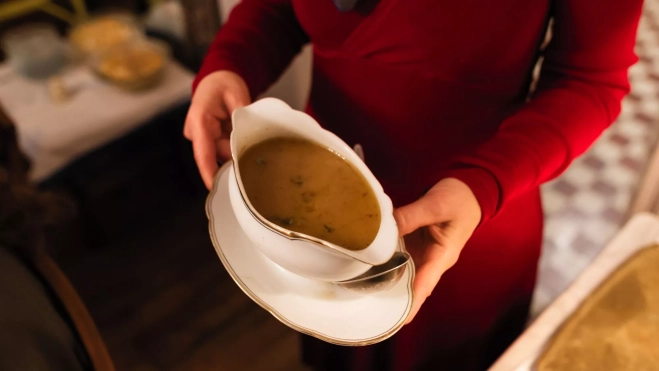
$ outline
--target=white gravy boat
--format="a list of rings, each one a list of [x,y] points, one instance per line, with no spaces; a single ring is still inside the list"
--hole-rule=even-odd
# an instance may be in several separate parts
[[[233,130],[231,137],[231,147],[234,164],[230,170],[230,181],[229,188],[231,205],[241,227],[249,238],[268,258],[281,267],[293,273],[312,279],[331,282],[339,282],[359,276],[373,266],[386,263],[395,253],[398,242],[398,230],[393,214],[393,205],[380,184],[358,155],[344,142],[334,134],[324,129],[309,115],[293,109],[282,101],[272,98],[265,98],[245,107],[235,110],[232,116]],[[357,251],[352,251],[315,237],[288,230],[269,221],[257,212],[250,202],[242,183],[238,160],[244,151],[258,143],[274,137],[293,137],[312,141],[333,151],[349,162],[364,176],[377,198],[381,213],[381,221],[379,230],[374,240],[367,248]]]

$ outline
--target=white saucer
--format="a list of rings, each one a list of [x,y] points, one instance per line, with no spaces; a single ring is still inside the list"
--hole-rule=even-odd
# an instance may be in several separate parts
[[[332,284],[307,279],[284,270],[264,256],[250,241],[239,226],[230,205],[228,185],[230,179],[228,170],[231,165],[230,161],[219,170],[206,204],[211,239],[219,257],[228,272],[237,284],[249,297],[283,323],[297,331],[310,335],[330,343],[348,346],[360,346],[378,343],[394,335],[403,325],[411,309],[413,297],[412,284],[414,276],[414,265],[410,262],[401,280],[391,290],[368,295],[361,295]]]

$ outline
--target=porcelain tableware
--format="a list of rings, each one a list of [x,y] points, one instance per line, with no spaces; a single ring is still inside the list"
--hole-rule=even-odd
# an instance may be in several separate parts
[[[375,293],[381,291],[385,291],[396,285],[404,274],[406,269],[410,265],[412,260],[410,255],[404,249],[401,243],[401,249],[395,253],[389,261],[383,265],[375,266],[359,276],[349,280],[338,282],[335,284],[347,289],[362,293]]]
[[[394,255],[398,241],[398,230],[393,214],[393,205],[380,184],[361,159],[349,146],[334,134],[324,129],[307,114],[294,110],[284,102],[273,98],[265,98],[245,107],[235,110],[232,116],[233,130],[231,136],[231,148],[234,161],[229,173],[232,180],[229,185],[230,201],[238,222],[249,238],[267,257],[280,266],[292,272],[305,277],[328,282],[344,281],[361,275],[373,266],[384,264]],[[262,141],[276,137],[294,137],[310,140],[333,151],[354,166],[364,177],[376,195],[381,211],[381,223],[375,239],[367,248],[357,251],[352,251],[312,236],[290,231],[271,222],[259,214],[251,204],[242,184],[238,159],[245,150]]]
[[[364,294],[345,289],[335,284],[313,280],[292,273],[275,264],[261,252],[241,228],[229,204],[229,186],[234,180],[230,177],[229,170],[232,166],[230,162],[221,168],[208,198],[206,208],[209,221],[209,232],[219,258],[234,281],[250,298],[284,324],[302,333],[310,335],[330,343],[346,346],[363,346],[380,342],[394,335],[404,324],[411,309],[413,298],[412,284],[414,277],[414,264],[410,261],[400,280],[390,289],[371,294]]]

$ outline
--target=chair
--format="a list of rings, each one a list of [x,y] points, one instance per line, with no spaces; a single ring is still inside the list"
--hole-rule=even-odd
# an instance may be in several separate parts
[[[37,11],[43,11],[70,24],[74,24],[87,17],[87,12],[84,0],[70,0],[72,11],[54,3],[53,0],[9,0],[8,2],[0,3],[0,22],[2,22],[28,14]]]
[[[44,283],[54,294],[55,298],[67,313],[63,313],[70,321],[78,335],[89,357],[95,371],[116,371],[114,365],[107,348],[93,319],[88,311],[86,306],[69,280],[45,249],[39,246],[30,258],[29,263],[39,277],[43,279]],[[0,106],[0,127],[13,125],[11,120]]]
[[[115,371],[115,367],[105,344],[95,324],[84,303],[68,279],[55,262],[44,250],[39,250],[34,258],[33,265],[37,271],[55,293],[67,312],[69,317],[72,322],[91,361],[93,366],[96,371]]]

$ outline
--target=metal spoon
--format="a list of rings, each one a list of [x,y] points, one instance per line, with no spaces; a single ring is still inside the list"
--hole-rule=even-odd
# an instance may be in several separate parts
[[[404,250],[395,252],[391,259],[383,265],[375,266],[356,278],[344,281],[336,282],[336,284],[344,288],[364,294],[368,294],[388,290],[400,281],[412,257]]]
[[[358,1],[359,0],[333,0],[334,3],[338,10],[342,12],[346,12],[352,10],[356,5]]]
[[[389,261],[381,265],[373,267],[361,275],[352,279],[334,283],[338,285],[350,290],[366,294],[387,290],[394,286],[402,277],[409,263],[412,264],[410,255],[406,251],[404,241],[401,237],[397,250]],[[354,150],[359,157],[364,161],[364,152],[361,144],[355,144]]]

